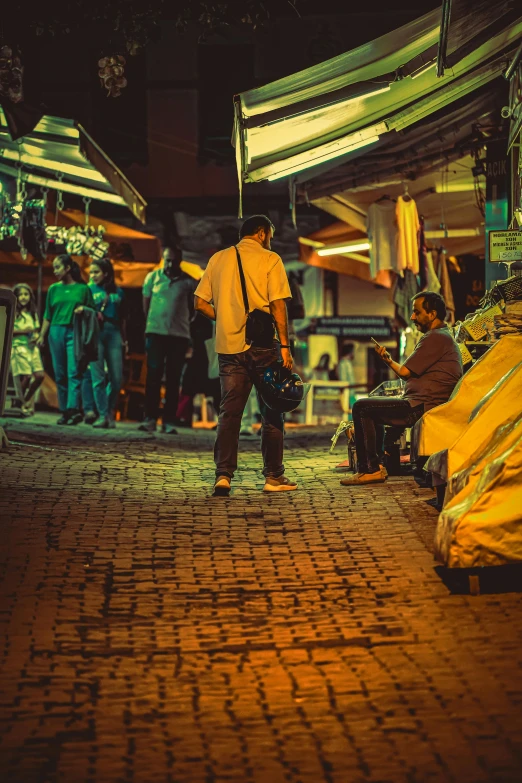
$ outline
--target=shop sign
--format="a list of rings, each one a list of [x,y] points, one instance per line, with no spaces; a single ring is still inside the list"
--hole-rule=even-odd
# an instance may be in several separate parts
[[[392,324],[390,318],[382,316],[333,316],[317,318],[315,324],[310,327],[310,332],[320,335],[330,335],[357,340],[369,340],[372,336],[376,339],[390,339],[394,336]]]
[[[522,260],[522,231],[518,230],[491,230],[489,233],[489,261],[497,263],[502,262],[512,262]]]

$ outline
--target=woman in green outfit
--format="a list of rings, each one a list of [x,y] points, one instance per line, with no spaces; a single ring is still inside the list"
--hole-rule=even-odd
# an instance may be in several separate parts
[[[82,278],[79,265],[68,255],[60,255],[53,260],[53,271],[58,282],[49,286],[42,328],[36,345],[43,347],[47,333],[49,333],[49,345],[58,393],[59,407],[62,414],[57,423],[75,425],[82,421],[83,417],[80,411],[81,401],[81,380],[74,354],[73,322],[76,309],[82,306],[95,307],[91,291]]]

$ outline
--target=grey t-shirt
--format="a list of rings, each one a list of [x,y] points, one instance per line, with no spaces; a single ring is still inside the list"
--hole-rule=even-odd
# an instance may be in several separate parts
[[[406,381],[404,397],[414,407],[423,403],[426,410],[447,402],[457,382],[463,374],[461,354],[457,345],[448,327],[431,330],[422,336],[413,352],[403,364],[413,373]]]
[[[143,296],[151,298],[146,325],[146,334],[160,334],[190,339],[190,330],[189,326],[193,313],[193,299],[196,282],[183,273],[172,280],[160,268],[148,274],[143,285]]]

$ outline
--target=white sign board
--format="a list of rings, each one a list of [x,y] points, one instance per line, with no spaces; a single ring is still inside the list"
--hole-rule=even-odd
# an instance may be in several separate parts
[[[502,262],[510,263],[515,261],[522,260],[522,231],[518,230],[493,230],[489,232],[489,261],[497,263]]]

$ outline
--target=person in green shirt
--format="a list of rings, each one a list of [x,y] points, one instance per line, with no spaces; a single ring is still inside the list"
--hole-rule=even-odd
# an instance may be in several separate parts
[[[37,342],[39,348],[44,345],[47,334],[49,334],[49,345],[58,393],[59,406],[61,415],[57,423],[75,425],[82,421],[83,417],[80,410],[81,404],[81,380],[74,353],[74,337],[73,326],[74,314],[77,309],[84,306],[95,308],[92,293],[82,278],[80,267],[70,256],[65,254],[55,258],[53,262],[53,272],[58,281],[49,287],[41,332]]]

